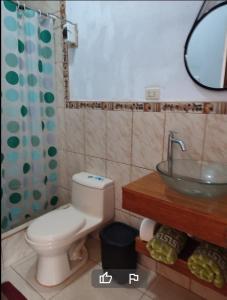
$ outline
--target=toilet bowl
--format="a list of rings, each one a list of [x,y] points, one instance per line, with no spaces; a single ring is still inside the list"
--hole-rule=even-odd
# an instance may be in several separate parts
[[[99,226],[111,220],[114,215],[114,186],[112,180],[85,172],[73,175],[72,192],[72,200],[70,204],[63,206],[40,217],[33,221],[26,231],[25,238],[26,242],[38,253],[38,258],[36,274],[36,278],[39,283],[46,286],[53,286],[61,283],[73,273],[86,263],[88,256],[87,251],[84,245],[87,235],[93,231],[99,228]]]

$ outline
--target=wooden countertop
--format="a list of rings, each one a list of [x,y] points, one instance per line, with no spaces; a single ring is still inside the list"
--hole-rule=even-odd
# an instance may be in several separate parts
[[[227,196],[212,199],[206,198],[193,197],[181,194],[167,187],[165,183],[162,180],[158,173],[154,172],[135,181],[123,187],[123,208],[138,214],[152,219],[158,222],[175,228],[193,235],[197,237],[223,247],[227,247]]]

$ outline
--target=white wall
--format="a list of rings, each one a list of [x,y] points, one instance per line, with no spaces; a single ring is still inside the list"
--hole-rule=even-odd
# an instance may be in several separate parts
[[[183,59],[184,46],[187,36],[201,5],[201,1],[67,1],[67,17],[78,24],[79,34],[79,48],[70,51],[70,100],[84,99],[89,100],[129,100],[144,100],[144,90],[146,86],[157,85],[161,87],[161,100],[168,101],[180,101],[191,100],[195,101],[207,100],[212,101],[227,100],[227,92],[213,92],[200,87],[191,80],[186,71]]]

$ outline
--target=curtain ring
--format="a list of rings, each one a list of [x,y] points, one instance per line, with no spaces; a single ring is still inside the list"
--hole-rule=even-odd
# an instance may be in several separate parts
[[[24,2],[23,6],[24,12],[26,9],[25,3]]]
[[[39,14],[39,16],[40,18],[42,14],[40,9],[38,10]]]
[[[17,10],[21,9],[20,8],[20,1],[17,0],[16,2],[17,4]]]

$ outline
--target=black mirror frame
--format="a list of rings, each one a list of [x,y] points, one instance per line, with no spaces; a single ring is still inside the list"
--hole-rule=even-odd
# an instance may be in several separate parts
[[[213,11],[217,9],[222,6],[227,5],[227,1],[221,2],[223,3],[218,4],[212,8],[207,12],[200,18],[198,19],[199,16],[206,2],[205,0],[201,7],[199,12],[193,25],[186,40],[186,42],[184,48],[184,63],[188,74],[193,81],[200,86],[206,89],[211,90],[219,91],[223,91],[227,90],[227,88],[214,88],[204,85],[195,79],[189,69],[188,64],[186,58],[188,45],[190,41],[192,35],[197,26],[198,26],[203,19]]]

